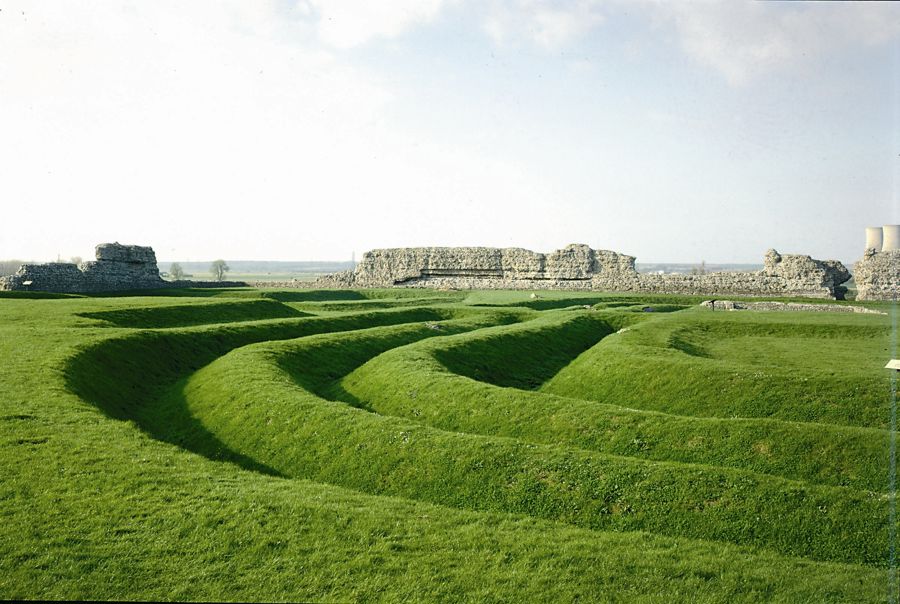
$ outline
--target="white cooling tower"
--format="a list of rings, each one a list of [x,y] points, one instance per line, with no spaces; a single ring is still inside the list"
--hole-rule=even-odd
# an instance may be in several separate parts
[[[885,225],[883,228],[883,236],[882,251],[891,251],[900,249],[900,225]]]
[[[866,233],[866,244],[864,249],[873,249],[877,252],[882,251],[883,241],[883,231],[882,227],[868,227],[865,229]]]

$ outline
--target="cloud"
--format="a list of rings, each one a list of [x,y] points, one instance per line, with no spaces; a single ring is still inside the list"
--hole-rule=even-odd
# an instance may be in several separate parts
[[[340,197],[353,163],[370,162],[375,145],[384,138],[379,125],[391,94],[374,78],[318,47],[314,31],[298,19],[288,24],[275,4],[236,2],[94,2],[79,7],[67,1],[31,3],[7,0],[0,15],[0,71],[0,90],[11,91],[0,99],[2,198],[11,201],[5,217],[13,224],[31,224],[37,211],[42,216],[40,237],[23,228],[0,237],[0,256],[31,248],[33,257],[49,257],[55,245],[85,255],[78,241],[120,240],[141,243],[170,237],[208,249],[215,233],[233,232],[235,220],[244,223],[248,232],[277,214],[290,220],[302,213],[305,221],[325,221],[334,206],[324,202]]]
[[[418,242],[491,241],[496,223],[536,216],[541,203],[551,196],[537,176],[505,158],[405,130],[390,117],[394,95],[382,79],[354,65],[351,59],[321,44],[314,15],[277,3],[148,1],[99,0],[80,7],[64,0],[35,3],[7,0],[0,15],[0,72],[0,90],[15,92],[0,96],[0,171],[5,223],[19,226],[0,232],[0,257],[55,258],[57,254],[89,256],[95,242],[116,241],[155,245],[160,257],[187,259],[226,255],[248,258],[334,258],[379,245],[397,245],[416,237]],[[510,220],[506,208],[512,204],[531,209]]]
[[[394,38],[415,27],[432,21],[447,3],[446,0],[392,0],[388,2],[380,2],[369,0],[308,0],[307,4],[316,15],[319,35],[324,42],[336,48],[346,49],[362,45],[375,38]]]
[[[883,44],[900,36],[900,5],[873,3],[815,3],[795,5],[775,3],[737,2],[652,2],[644,5],[657,25],[674,26],[684,51],[696,61],[721,73],[731,85],[742,86],[773,73],[790,72],[822,57],[839,53],[849,47],[870,47]]]
[[[554,50],[562,47],[585,35],[604,21],[604,17],[599,8],[599,2],[588,0],[580,0],[568,3],[551,3],[538,0],[514,0],[510,2],[495,2],[488,10],[482,21],[482,27],[495,43],[503,45],[520,40],[525,40],[548,50]]]

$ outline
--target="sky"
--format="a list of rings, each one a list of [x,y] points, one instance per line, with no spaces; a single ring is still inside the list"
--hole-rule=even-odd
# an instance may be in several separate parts
[[[478,245],[552,251],[573,242],[635,255],[639,262],[759,262],[767,248],[853,262],[863,254],[865,227],[900,223],[900,3],[792,3],[488,0],[156,0],[134,1],[0,0],[0,257],[41,261],[92,256],[94,244],[110,241],[153,246],[160,260],[344,260],[381,247]]]

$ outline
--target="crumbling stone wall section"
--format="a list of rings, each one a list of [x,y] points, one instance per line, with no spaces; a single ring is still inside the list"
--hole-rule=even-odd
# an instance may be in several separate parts
[[[789,295],[809,295],[809,292],[817,292],[821,295],[815,297],[832,297],[836,292],[841,299],[846,291],[841,285],[851,278],[851,274],[841,262],[834,260],[816,260],[807,255],[780,255],[775,249],[769,249],[765,255],[763,273],[767,276],[783,279],[787,286]]]
[[[25,264],[14,275],[0,278],[0,290],[21,290],[63,293],[88,293],[174,287],[234,287],[247,286],[242,282],[197,282],[189,281],[167,282],[160,277],[155,254],[151,247],[105,243],[95,247],[96,260],[84,262],[79,266],[69,263]]]
[[[612,252],[598,252],[585,245],[571,245],[550,254],[542,254],[519,248],[448,247],[377,249],[366,253],[355,270],[338,273],[320,279],[315,285],[321,287],[435,287],[505,289],[591,289],[591,278],[608,264],[609,270],[619,270],[619,255]],[[633,271],[633,257],[630,264]]]
[[[475,283],[483,287],[497,289],[505,286],[535,288],[591,289],[591,280],[597,273],[608,272],[634,271],[634,258],[613,252],[593,250],[585,245],[571,245],[550,254],[543,254],[519,248],[450,247],[378,249],[366,253],[354,272],[338,273],[323,280],[359,287],[430,287],[444,283]]]
[[[857,300],[895,300],[900,299],[900,250],[884,251],[877,252],[873,249],[867,249],[862,259],[856,264],[854,276],[858,291]]]
[[[160,278],[154,251],[149,247],[111,243],[105,243],[95,246],[96,260],[84,262],[79,266],[68,263],[26,264],[21,266],[15,275],[4,278],[0,283],[0,289],[41,291],[67,293],[87,293],[108,291],[164,287],[166,282]]]
[[[706,295],[779,296],[797,296],[823,298],[843,298],[844,288],[840,285],[851,277],[841,262],[816,260],[804,255],[781,255],[773,249],[766,253],[763,270],[752,272],[725,272],[696,275],[672,275],[642,274],[635,271],[635,257],[606,250],[595,250],[586,245],[574,244],[549,254],[542,254],[518,248],[446,247],[381,249],[367,252],[355,270],[330,275],[319,279],[313,286],[325,288],[380,287],[418,287],[460,289],[549,289]]]
[[[81,267],[87,283],[88,291],[104,291],[126,289],[158,288],[165,283],[160,277],[154,250],[150,247],[107,243],[96,246],[96,261],[83,262]]]
[[[719,300],[708,300],[701,303],[700,307],[715,311],[733,311],[742,310],[788,312],[834,312],[887,315],[887,313],[861,306],[823,303],[803,303],[768,301],[754,302]]]
[[[848,270],[838,261],[820,261],[805,255],[782,255],[771,248],[764,257],[764,267],[761,271],[747,272],[719,272],[694,275],[690,274],[640,274],[635,284],[628,291],[655,293],[709,295],[774,296],[843,299],[847,289],[841,285],[852,277]],[[612,282],[611,287],[615,288],[617,284]]]
[[[23,264],[15,274],[10,276],[0,277],[0,290],[27,290],[57,292],[66,293],[83,291],[84,285],[84,274],[74,263],[49,263],[45,264]]]

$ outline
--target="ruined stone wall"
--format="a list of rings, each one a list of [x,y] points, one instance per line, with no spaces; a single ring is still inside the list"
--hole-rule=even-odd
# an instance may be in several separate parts
[[[895,300],[900,299],[900,250],[885,251],[877,252],[873,249],[868,249],[861,260],[856,264],[854,276],[858,291],[857,300]]]
[[[241,282],[197,282],[189,281],[167,282],[160,277],[155,254],[151,247],[105,243],[95,247],[96,260],[84,262],[79,266],[69,263],[24,264],[14,275],[0,278],[0,290],[18,290],[66,293],[89,293],[173,287],[238,287],[247,285]]]
[[[743,310],[785,312],[832,312],[885,315],[888,313],[862,306],[822,303],[804,303],[769,301],[753,302],[720,300],[708,300],[701,303],[700,307],[715,311],[738,311]]]
[[[838,260],[819,261],[805,255],[782,255],[774,250],[769,250],[764,257],[764,267],[761,271],[708,273],[696,275],[690,274],[640,274],[630,291],[653,293],[716,295],[730,294],[745,296],[768,296],[826,298],[843,299],[846,289],[841,285],[852,277],[848,271]],[[601,281],[596,289],[612,288],[614,292],[620,290],[617,283],[605,283]]]
[[[70,263],[49,263],[45,264],[23,264],[13,276],[0,277],[0,290],[27,290],[57,292],[67,293],[84,291],[84,275],[77,265]]]
[[[641,274],[636,271],[634,257],[607,250],[594,250],[587,246],[574,244],[549,254],[541,254],[518,248],[403,248],[374,250],[366,253],[356,269],[320,278],[313,286],[326,288],[375,287],[418,287],[460,289],[549,289],[709,295],[774,296],[798,296],[822,298],[842,298],[845,290],[841,285],[851,277],[841,262],[816,260],[804,255],[780,255],[774,249],[766,253],[763,270],[751,272],[725,272],[696,275],[675,275]]]
[[[162,287],[166,283],[160,278],[154,251],[150,247],[105,243],[95,247],[96,260],[84,262],[79,266],[68,263],[26,264],[21,266],[16,274],[0,280],[0,289],[44,291],[67,293],[85,293]]]
[[[519,248],[446,247],[381,249],[366,252],[350,279],[345,273],[338,279],[343,282],[350,280],[356,287],[388,287],[397,285],[427,287],[449,280],[463,282],[500,281],[513,285],[517,282],[546,281],[561,287],[568,281],[582,281],[572,287],[590,289],[590,280],[601,268],[605,261],[619,270],[617,255],[611,252],[597,252],[584,245],[571,245],[550,254],[542,254]],[[633,271],[633,257],[623,257],[629,259]],[[617,259],[607,258],[612,253]],[[496,282],[489,287],[500,287]]]

